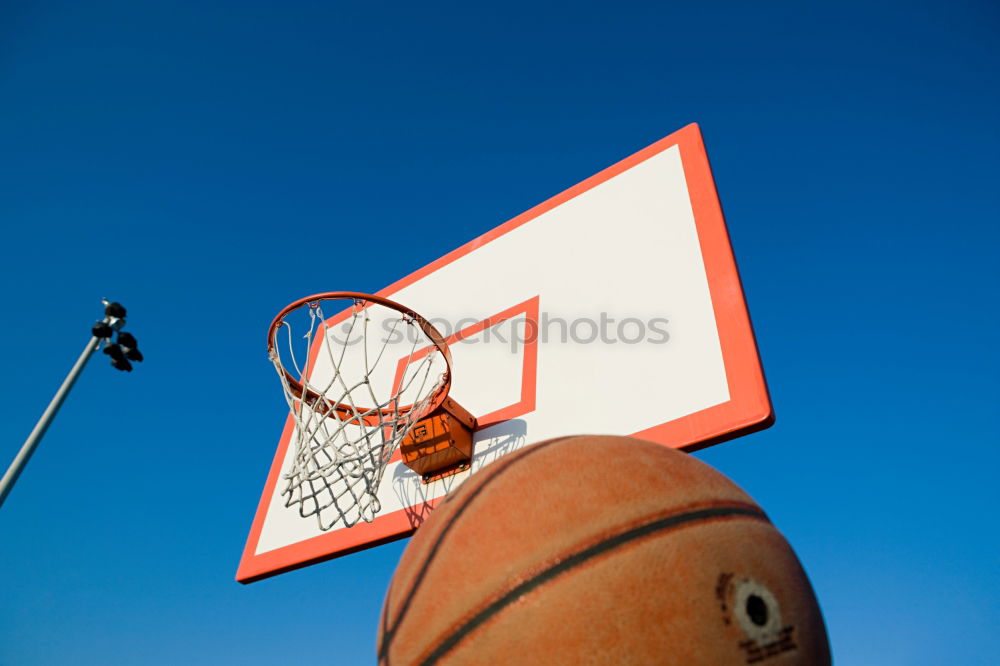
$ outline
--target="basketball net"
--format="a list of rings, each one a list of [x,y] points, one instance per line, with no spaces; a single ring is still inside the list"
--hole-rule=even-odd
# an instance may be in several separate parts
[[[269,334],[269,356],[278,373],[294,424],[292,460],[283,476],[285,507],[296,507],[301,517],[315,517],[322,531],[337,525],[349,527],[360,521],[372,522],[381,508],[377,493],[383,473],[400,443],[413,426],[444,398],[449,382],[447,364],[434,363],[441,351],[427,334],[424,320],[416,322],[412,313],[392,311],[393,319],[381,322],[387,334],[381,342],[373,335],[369,308],[374,303],[356,297],[347,320],[339,323],[335,334],[322,311],[322,297],[314,301],[301,300],[276,317]],[[398,354],[385,354],[389,341],[403,339],[412,340],[396,386],[387,391],[371,379],[384,355],[386,364],[396,362]],[[296,310],[308,328],[298,340],[289,316]],[[312,371],[319,363],[325,368],[322,379],[311,378]],[[344,362],[350,348],[353,363]],[[308,320],[300,315],[307,310]]]

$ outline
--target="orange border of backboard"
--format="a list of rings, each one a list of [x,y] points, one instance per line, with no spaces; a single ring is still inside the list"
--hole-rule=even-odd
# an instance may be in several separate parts
[[[775,421],[738,272],[699,127],[692,123],[514,218],[378,292],[379,296],[387,297],[533,219],[671,147],[678,146],[692,206],[715,315],[731,400],[632,435],[672,447],[691,451],[770,426]],[[292,545],[259,554],[255,553],[268,508],[292,432],[292,419],[286,422],[235,578],[245,583],[409,536],[417,529],[406,509],[377,517],[376,523],[363,523],[346,530],[326,533]]]

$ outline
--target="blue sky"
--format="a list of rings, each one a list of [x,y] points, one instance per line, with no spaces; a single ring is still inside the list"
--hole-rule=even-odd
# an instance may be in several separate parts
[[[752,493],[796,548],[818,593],[838,664],[989,664],[1000,616],[995,480],[998,461],[996,309],[1000,135],[997,131],[1000,10],[985,2],[845,3],[349,3],[5,3],[0,10],[0,202],[4,360],[0,456],[7,465],[83,346],[103,295],[123,302],[148,361],[127,376],[94,359],[0,513],[0,664],[268,664],[308,652],[324,663],[361,664],[373,661],[377,612],[404,541],[242,587],[233,577],[286,410],[264,350],[265,328],[278,308],[302,295],[330,289],[374,291],[691,121],[703,131],[735,248],[777,415],[774,428],[697,454]]]

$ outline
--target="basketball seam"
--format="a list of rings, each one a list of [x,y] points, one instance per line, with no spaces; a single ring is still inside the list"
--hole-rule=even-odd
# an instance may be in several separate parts
[[[586,564],[595,558],[654,534],[680,527],[721,519],[751,518],[770,523],[765,513],[757,507],[741,503],[737,505],[707,507],[669,515],[639,524],[604,538],[599,541],[563,557],[507,590],[462,621],[417,662],[425,666],[431,666],[453,649],[467,636],[490,620],[519,598],[576,567]]]
[[[522,450],[521,455],[509,456],[503,461],[494,463],[487,468],[493,472],[479,484],[458,507],[441,530],[431,547],[402,603],[391,628],[388,624],[388,609],[389,598],[387,594],[383,625],[384,631],[377,657],[380,662],[389,663],[389,648],[394,638],[397,628],[401,623],[440,548],[442,543],[458,519],[478,495],[498,477],[520,461],[559,442],[579,436],[569,436],[550,440]],[[450,502],[448,498],[442,504]]]

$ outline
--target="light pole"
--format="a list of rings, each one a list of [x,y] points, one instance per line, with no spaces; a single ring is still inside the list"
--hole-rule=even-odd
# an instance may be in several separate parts
[[[92,336],[74,365],[0,481],[0,507],[2,505],[82,371],[88,360],[103,340],[105,343],[104,352],[110,356],[112,366],[121,371],[131,371],[132,367],[130,361],[139,361],[143,359],[133,335],[121,330],[125,323],[126,309],[120,304],[102,299],[105,309],[105,317],[94,325],[91,332]],[[117,342],[111,342],[112,335],[117,332]]]

